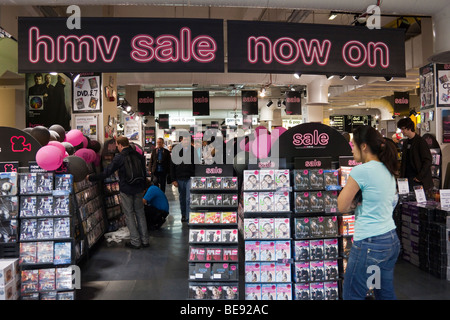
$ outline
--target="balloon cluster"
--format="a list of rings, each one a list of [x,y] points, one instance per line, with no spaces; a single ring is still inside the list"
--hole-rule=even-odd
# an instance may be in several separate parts
[[[53,171],[61,167],[62,163],[66,161],[69,173],[73,175],[75,183],[84,180],[88,173],[87,163],[92,163],[96,166],[99,166],[101,159],[100,152],[101,146],[98,141],[90,139],[77,129],[73,129],[67,132],[61,125],[55,124],[50,127],[38,126],[31,128],[26,128],[22,130],[33,136],[42,146],[36,153],[36,163],[43,169],[49,171]]]

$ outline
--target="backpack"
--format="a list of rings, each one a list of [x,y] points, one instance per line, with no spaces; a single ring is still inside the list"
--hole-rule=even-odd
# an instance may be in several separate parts
[[[131,152],[126,156],[124,158],[124,164],[126,176],[125,180],[128,184],[135,185],[145,182],[146,178],[145,171],[143,167],[142,160],[139,154],[135,152]]]

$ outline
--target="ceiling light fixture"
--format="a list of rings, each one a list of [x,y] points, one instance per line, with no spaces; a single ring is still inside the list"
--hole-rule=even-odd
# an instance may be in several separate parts
[[[339,76],[340,80],[344,80],[346,77],[346,75],[341,75]]]
[[[269,107],[273,104],[272,100],[269,100],[266,106]]]
[[[333,12],[331,12],[328,18],[328,20],[333,20],[337,17],[337,13]]]
[[[294,73],[294,77],[297,79],[299,79],[301,76],[301,74],[299,73]]]
[[[390,82],[393,78],[394,77],[390,77],[387,76],[383,78],[388,82]]]
[[[327,80],[329,80],[333,78],[335,76],[333,75],[326,75]]]
[[[358,80],[360,76],[353,76],[353,78],[355,81],[359,81]]]

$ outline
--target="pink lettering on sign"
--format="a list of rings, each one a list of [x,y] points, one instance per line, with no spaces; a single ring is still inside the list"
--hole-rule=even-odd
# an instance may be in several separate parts
[[[12,136],[10,140],[10,141],[12,145],[12,151],[14,152],[18,152],[31,151],[31,143],[29,143],[25,144],[26,140],[24,136]]]
[[[315,39],[308,41],[302,38],[297,41],[288,37],[282,37],[273,42],[269,38],[262,36],[257,37],[252,36],[247,39],[247,45],[248,61],[253,64],[258,62],[260,60],[259,55],[261,52],[261,60],[266,64],[270,64],[274,60],[283,65],[290,65],[296,63],[300,58],[305,65],[311,65],[315,63],[322,66],[327,64],[331,47],[331,41],[326,39],[322,41]]]
[[[316,159],[312,161],[305,161],[305,166],[308,167],[321,167],[322,164],[320,160],[316,160]]]
[[[155,100],[151,97],[147,97],[143,98],[139,98],[138,100],[138,103],[153,103],[154,101]]]
[[[222,172],[222,168],[218,168],[216,167],[214,168],[206,168],[206,174],[221,174]]]
[[[257,102],[257,97],[242,97],[242,102]]]
[[[409,99],[402,97],[404,98],[396,98],[394,102],[396,103],[394,104],[409,104]]]
[[[323,133],[319,134],[318,130],[314,130],[314,132],[312,133],[308,133],[300,134],[302,133],[297,133],[293,135],[293,144],[296,146],[302,146],[300,145],[309,146],[324,146],[328,144],[329,140],[329,135],[325,133]]]
[[[208,103],[209,99],[206,97],[200,97],[198,98],[193,98],[193,102],[196,103]]]
[[[198,62],[203,63],[208,63],[216,59],[217,44],[212,37],[205,35],[200,35],[192,39],[191,29],[185,27],[181,28],[179,37],[172,35],[160,35],[155,40],[152,36],[144,34],[136,35],[131,41],[131,46],[132,50],[130,54],[133,60],[140,63],[146,63],[155,60],[162,63],[171,62],[177,62],[181,60],[183,62],[188,62],[193,59]]]
[[[352,41],[348,41],[343,47],[342,52],[342,56],[346,64],[351,67],[360,67],[364,64],[366,64],[370,67],[373,68],[377,66],[377,57],[379,57],[380,63],[381,68],[389,68],[389,48],[385,43],[381,42],[369,42],[367,46],[359,41],[354,40]]]
[[[99,58],[104,62],[109,63],[113,61],[116,55],[120,42],[120,38],[115,35],[108,39],[104,36],[100,36],[94,37],[89,35],[75,36],[77,35],[58,36],[56,40],[47,35],[40,34],[40,30],[36,27],[31,27],[29,30],[29,62],[36,63],[41,60],[41,53],[43,53],[43,58],[45,62],[50,63],[56,62],[63,63],[70,61],[78,63],[84,58],[91,63],[97,62]]]

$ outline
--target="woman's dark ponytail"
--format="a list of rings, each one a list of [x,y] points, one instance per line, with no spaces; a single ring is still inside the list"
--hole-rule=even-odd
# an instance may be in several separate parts
[[[390,173],[396,177],[398,176],[398,168],[399,166],[397,149],[395,144],[392,140],[388,138],[384,138],[376,129],[370,126],[358,126],[353,132],[353,139],[355,143],[359,148],[362,143],[366,143],[368,147],[369,147],[373,154],[377,155],[380,160],[386,167]]]

